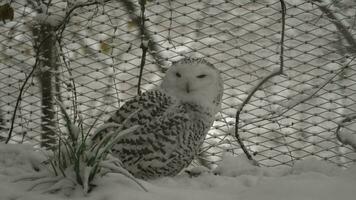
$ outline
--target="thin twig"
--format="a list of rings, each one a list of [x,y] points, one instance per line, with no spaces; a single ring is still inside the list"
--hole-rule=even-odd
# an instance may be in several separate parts
[[[141,85],[143,73],[143,70],[145,63],[147,51],[148,47],[141,44],[142,53],[140,66],[140,70],[138,79],[137,92],[138,95],[141,95],[142,91],[141,93]]]
[[[35,58],[36,56],[35,62],[30,73],[26,76],[25,80],[22,85],[20,89],[20,91],[16,101],[15,107],[12,115],[10,129],[9,129],[7,138],[5,142],[5,144],[8,144],[12,136],[12,134],[14,127],[16,115],[18,109],[22,99],[22,95],[25,88],[27,84],[27,83],[30,79],[34,73],[38,65],[39,59],[39,52],[41,51],[38,51],[37,50]],[[40,44],[41,45],[43,44],[43,40]]]
[[[348,69],[350,65],[356,58],[356,57],[353,57],[349,62],[336,73],[324,82],[317,88],[313,90],[314,91],[304,98],[298,101],[293,102],[291,105],[287,106],[286,110],[279,112],[274,112],[274,115],[267,117],[270,119],[274,119],[279,117],[283,115],[301,103],[303,103],[311,99],[322,89],[331,82],[332,82],[333,79],[338,76],[342,73],[347,69]],[[249,123],[241,127],[243,127],[252,123],[257,123],[262,121],[265,120],[265,117],[261,117],[261,119],[249,122]]]
[[[169,21],[168,35],[167,38],[168,42],[174,47],[172,48],[175,48],[175,44],[174,46],[171,35],[172,30],[173,16],[172,0],[168,0],[170,14]]]
[[[74,80],[72,72],[70,66],[70,62],[67,62],[64,53],[63,46],[61,45],[62,39],[62,35],[60,35],[57,39],[58,44],[60,52],[60,55],[62,59],[65,68],[66,68],[70,78],[69,77],[69,81],[72,83],[70,85],[66,84],[67,87],[70,87],[70,89],[74,98],[72,98],[73,111],[74,121],[75,123],[77,120],[78,114],[78,110],[76,102],[78,102],[77,99],[78,99],[77,95],[76,84]],[[61,102],[63,101],[61,99],[57,99]]]
[[[254,164],[258,165],[258,164],[253,158],[249,152],[241,139],[239,134],[238,133],[239,127],[239,123],[240,115],[244,107],[250,100],[254,94],[254,93],[258,91],[262,85],[272,78],[283,74],[284,62],[284,42],[285,26],[285,22],[286,8],[284,0],[280,0],[281,7],[282,13],[282,22],[280,46],[280,66],[279,70],[272,73],[259,82],[252,90],[247,97],[240,106],[237,111],[235,117],[235,136],[241,148],[244,152],[249,160],[254,161]]]
[[[141,26],[140,21],[142,16],[141,17],[136,14],[137,10],[136,9],[136,4],[134,3],[130,0],[120,0],[119,2],[122,4],[128,14],[131,21],[136,24],[140,25],[139,33],[138,31],[138,36],[142,37],[143,36],[149,41],[150,41],[147,46],[148,50],[147,48],[148,53],[152,56],[155,61],[156,64],[161,72],[164,72],[165,70],[162,66],[164,65],[163,60],[163,55],[160,54],[160,49],[156,42],[155,41],[152,35],[148,30],[148,29],[145,25]],[[139,2],[143,1],[145,2],[149,2],[146,0],[139,0]],[[140,28],[144,28],[145,29],[142,29]]]
[[[270,79],[274,77],[282,74],[281,70],[279,70],[275,72],[266,77],[261,81],[260,81],[258,85],[254,87],[247,97],[240,106],[235,116],[235,137],[236,137],[239,144],[249,160],[253,160],[253,158],[252,157],[243,143],[238,133],[240,115],[244,107],[249,101],[251,99],[255,92],[259,90],[261,86],[265,83]]]
[[[280,48],[280,74],[283,74],[284,66],[284,45],[285,29],[285,24],[286,18],[285,20],[286,12],[286,6],[284,0],[280,0],[281,7],[282,13],[282,18],[281,31]]]
[[[140,27],[141,39],[141,43],[140,47],[142,50],[141,60],[140,67],[139,75],[138,79],[137,92],[138,95],[141,95],[141,85],[143,73],[143,69],[146,61],[146,55],[147,53],[149,40],[146,38],[145,24],[146,19],[145,16],[145,6],[146,0],[140,0],[139,2],[141,10],[140,19],[140,24],[139,22]]]
[[[67,11],[65,16],[61,23],[56,27],[56,31],[60,31],[58,37],[60,37],[61,38],[63,33],[66,28],[66,26],[70,20],[71,19],[71,15],[76,9],[85,7],[98,4],[101,3],[105,3],[111,0],[106,0],[104,1],[94,1],[78,4],[75,5]]]

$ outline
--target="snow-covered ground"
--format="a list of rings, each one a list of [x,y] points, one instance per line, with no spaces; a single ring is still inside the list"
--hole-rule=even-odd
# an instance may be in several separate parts
[[[356,165],[344,170],[324,162],[311,159],[297,162],[292,168],[288,167],[260,168],[252,165],[243,157],[235,157],[226,155],[218,168],[212,173],[206,172],[197,177],[191,177],[187,174],[183,174],[176,177],[168,177],[150,181],[141,181],[148,191],[144,191],[126,177],[116,174],[110,174],[95,181],[96,186],[86,197],[79,187],[68,196],[63,193],[49,194],[42,192],[49,186],[41,185],[32,190],[28,190],[35,184],[31,181],[14,181],[20,177],[39,174],[38,165],[44,158],[39,151],[35,152],[32,147],[24,145],[10,145],[0,144],[0,200],[55,200],[59,199],[114,200],[124,200],[128,199],[141,200],[179,200],[183,199],[204,200],[232,199],[237,200],[280,200],[284,199],[293,200],[340,200],[355,199],[356,193]]]

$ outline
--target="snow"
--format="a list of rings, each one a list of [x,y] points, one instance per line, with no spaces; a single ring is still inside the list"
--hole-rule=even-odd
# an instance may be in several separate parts
[[[148,190],[148,192],[143,191],[136,183],[120,174],[109,174],[95,181],[96,186],[90,193],[85,196],[81,188],[77,187],[75,191],[50,194],[43,192],[47,189],[45,184],[29,191],[33,184],[29,181],[13,181],[21,177],[28,175],[36,176],[41,174],[42,169],[38,171],[39,163],[45,159],[41,152],[27,145],[10,145],[0,144],[0,200],[36,200],[40,199],[55,200],[59,199],[88,200],[144,200],[179,200],[183,199],[206,200],[214,200],[218,199],[227,200],[255,200],[259,199],[268,200],[305,200],[309,199],[316,200],[355,199],[356,191],[356,165],[346,169],[339,168],[326,162],[313,159],[306,159],[295,163],[293,167],[283,166],[270,168],[253,166],[244,156],[233,156],[229,154],[225,154],[219,166],[211,172],[204,170],[200,176],[191,177],[186,173],[173,177],[168,177],[147,181],[139,180]]]
[[[58,26],[63,22],[64,16],[63,16],[59,14],[53,15],[49,15],[41,13],[39,13],[39,15],[38,13],[34,19],[38,22],[41,23],[46,23],[54,27]]]
[[[349,144],[350,145],[356,150],[356,135],[351,133],[345,132],[339,132],[338,134],[338,138],[339,137],[341,142],[345,144]]]
[[[23,173],[34,172],[38,168],[40,163],[46,159],[44,155],[34,151],[33,147],[29,145],[21,145],[7,144],[9,145],[0,144],[0,176],[12,176],[17,175]]]

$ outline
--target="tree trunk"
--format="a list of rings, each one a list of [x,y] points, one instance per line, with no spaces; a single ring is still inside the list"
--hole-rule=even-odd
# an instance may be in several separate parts
[[[41,24],[33,28],[35,40],[35,51],[39,51],[38,73],[37,76],[39,80],[41,91],[41,109],[42,113],[41,120],[41,127],[42,131],[41,136],[41,146],[47,148],[51,148],[56,142],[56,134],[54,130],[55,128],[55,123],[54,119],[55,115],[53,104],[53,86],[52,82],[53,77],[52,73],[55,71],[58,59],[58,54],[56,46],[56,35],[52,26],[48,24]]]

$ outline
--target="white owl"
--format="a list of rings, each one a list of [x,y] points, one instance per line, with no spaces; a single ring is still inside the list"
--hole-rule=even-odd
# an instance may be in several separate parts
[[[150,179],[165,176],[173,176],[177,174],[184,168],[188,166],[197,154],[214,120],[214,117],[219,110],[223,93],[223,82],[218,70],[210,63],[203,59],[193,58],[185,58],[173,63],[166,73],[160,86],[156,89],[144,93],[126,102],[107,122],[122,124],[126,129],[135,125],[140,125],[135,131],[124,136],[118,142],[112,149],[112,153],[122,161],[124,167],[136,177],[144,179]]]

